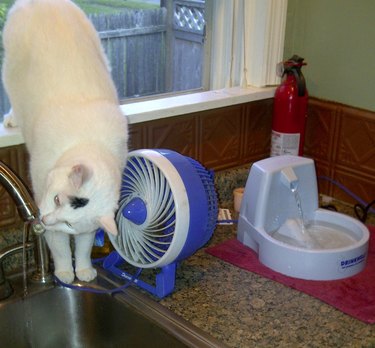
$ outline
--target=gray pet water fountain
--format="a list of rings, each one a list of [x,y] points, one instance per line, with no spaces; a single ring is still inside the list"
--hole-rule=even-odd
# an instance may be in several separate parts
[[[292,277],[313,280],[329,280],[340,279],[352,276],[363,270],[366,264],[369,238],[369,232],[365,225],[353,218],[343,214],[319,208],[316,174],[313,160],[296,156],[279,156],[266,159],[253,164],[246,185],[240,211],[237,236],[238,240],[255,251],[258,255],[260,262],[275,271]]]

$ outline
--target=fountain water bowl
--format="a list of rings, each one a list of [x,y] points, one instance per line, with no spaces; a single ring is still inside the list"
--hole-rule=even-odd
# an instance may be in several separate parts
[[[314,163],[311,159],[295,156],[279,156],[266,159],[253,164],[247,181],[240,211],[237,236],[238,240],[258,253],[259,260],[266,266],[280,273],[297,278],[313,280],[330,280],[347,278],[356,274],[363,270],[366,264],[369,239],[369,232],[365,225],[355,219],[343,214],[318,208],[318,191]]]

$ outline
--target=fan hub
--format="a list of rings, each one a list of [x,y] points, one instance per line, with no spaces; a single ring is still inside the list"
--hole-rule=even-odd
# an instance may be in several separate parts
[[[135,197],[129,201],[122,210],[122,214],[125,218],[138,225],[140,225],[144,223],[147,217],[147,211],[146,204],[142,199],[138,197]]]

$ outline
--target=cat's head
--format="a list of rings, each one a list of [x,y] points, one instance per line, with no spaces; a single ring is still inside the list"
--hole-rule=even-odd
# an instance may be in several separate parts
[[[114,170],[101,170],[99,174],[97,168],[81,164],[65,167],[56,167],[49,172],[44,192],[41,201],[39,205],[41,220],[47,229],[53,231],[60,231],[72,234],[91,232],[99,227],[116,236],[118,232],[114,216],[118,201],[119,196],[120,180],[119,174]]]

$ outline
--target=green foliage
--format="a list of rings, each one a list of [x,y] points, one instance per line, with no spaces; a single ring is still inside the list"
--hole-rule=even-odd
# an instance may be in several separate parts
[[[5,21],[6,11],[6,5],[4,4],[0,4],[0,27],[2,27]]]
[[[131,9],[149,9],[156,8],[159,6],[140,2],[142,1],[135,1],[113,0],[73,0],[85,13],[90,14],[96,14],[100,13],[111,14],[118,12],[126,8]]]
[[[0,4],[0,64],[2,60],[3,51],[2,42],[2,32],[4,25],[6,17],[7,10],[7,6],[4,4]]]

